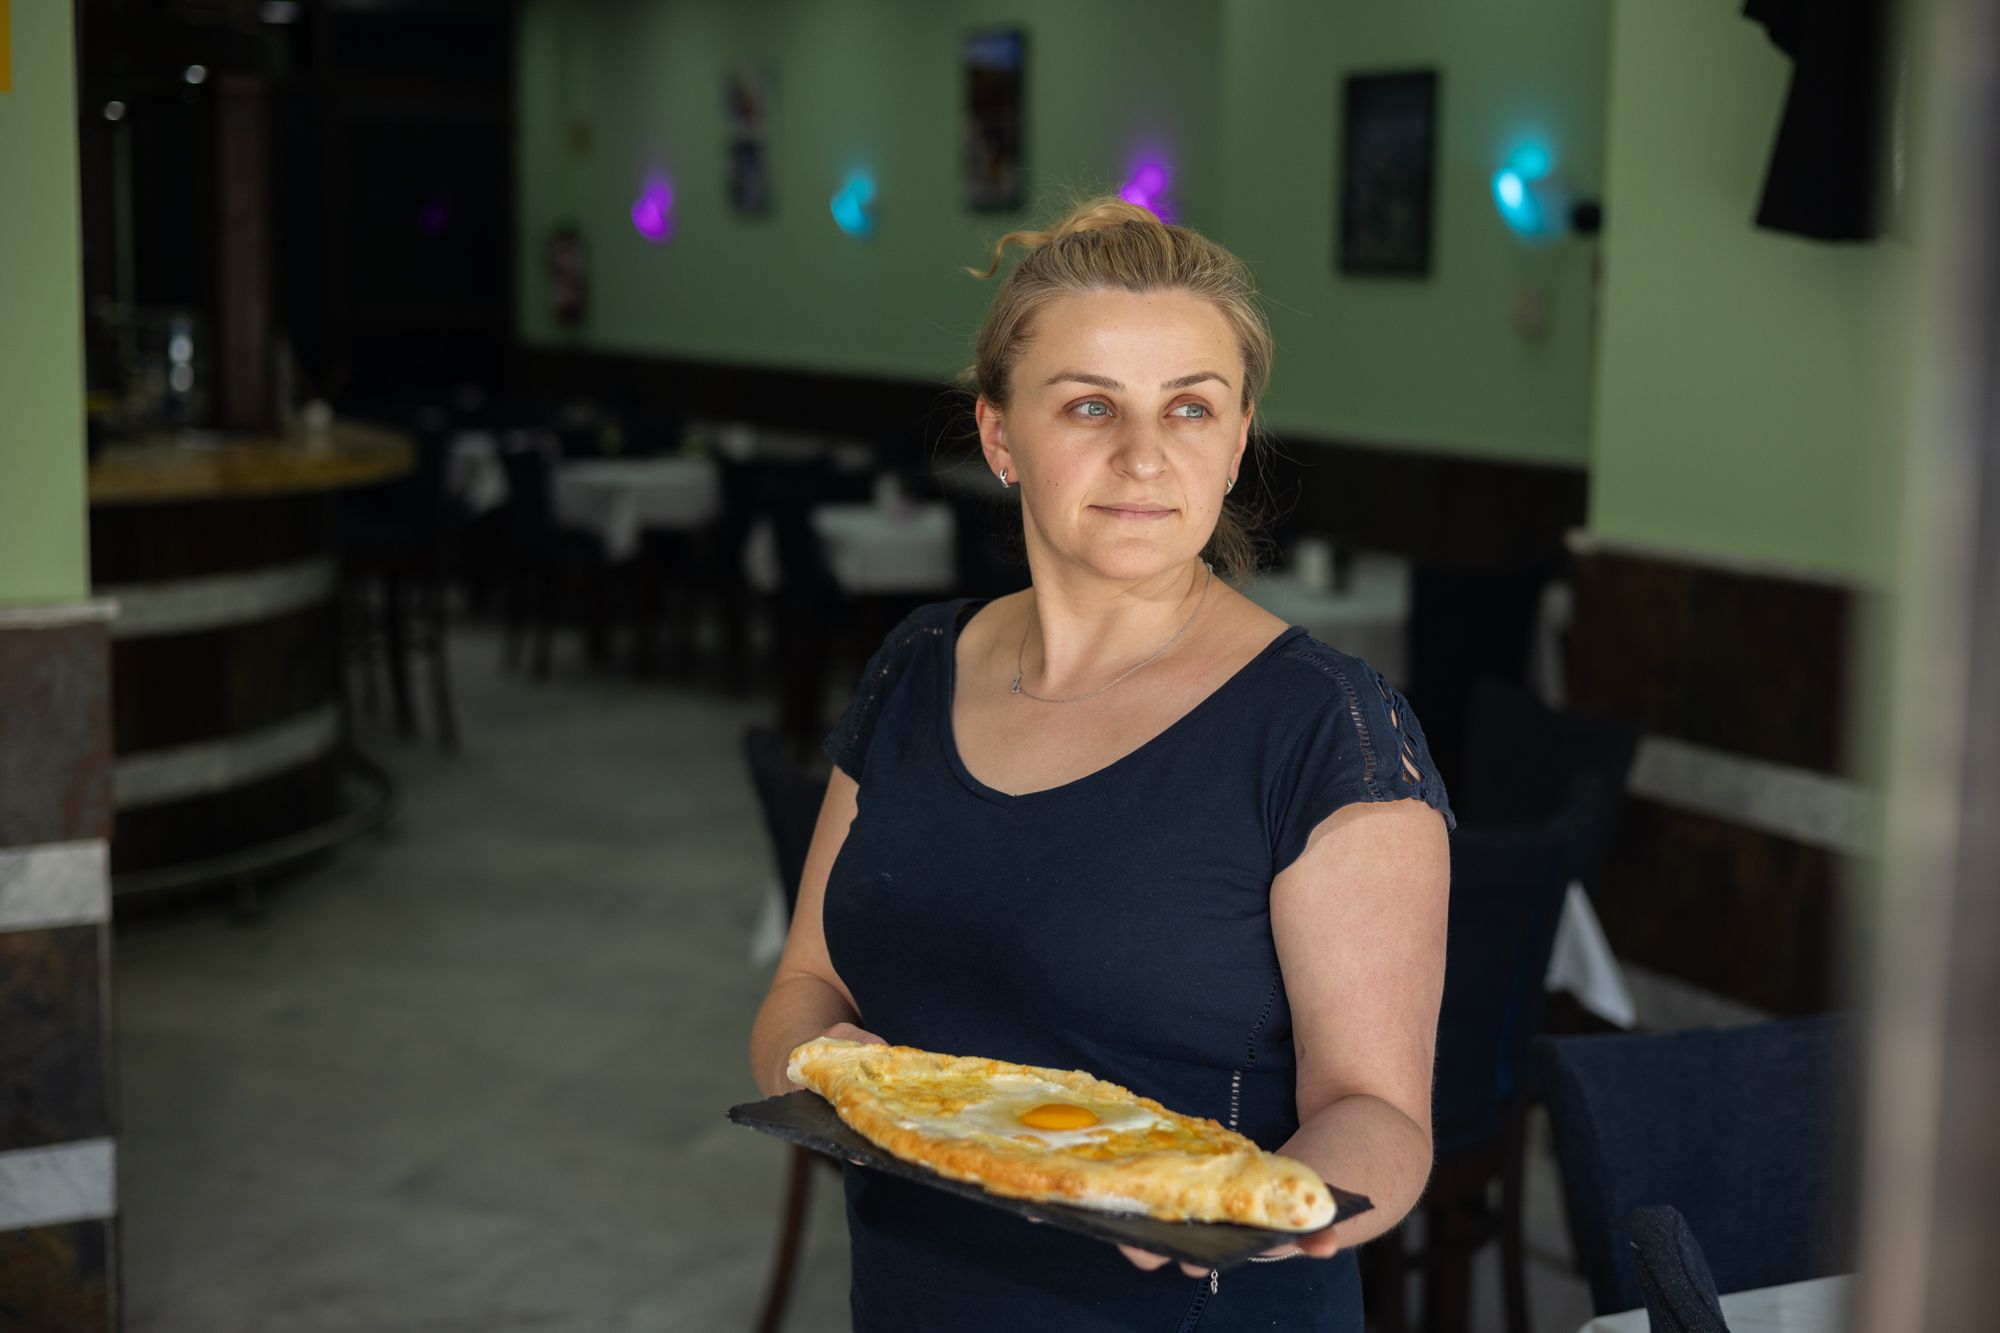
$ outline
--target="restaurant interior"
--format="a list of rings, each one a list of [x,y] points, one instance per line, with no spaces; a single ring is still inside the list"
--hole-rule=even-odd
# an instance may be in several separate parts
[[[822,747],[883,637],[921,605],[1027,589],[1021,496],[983,460],[963,372],[995,284],[974,280],[1001,236],[1108,193],[1217,240],[1250,266],[1278,347],[1255,448],[1229,501],[1263,528],[1250,600],[1380,673],[1416,711],[1456,813],[1428,1189],[1405,1223],[1358,1252],[1369,1329],[1442,1333],[1989,1328],[1994,1088],[1995,786],[2000,460],[1991,394],[2000,151],[2000,20],[1989,2],[1156,0],[0,0],[0,1331],[355,1333],[376,1330],[847,1330],[851,1319],[841,1149],[782,1141],[727,1114],[760,1098],[744,1055],[796,901],[831,765]]]

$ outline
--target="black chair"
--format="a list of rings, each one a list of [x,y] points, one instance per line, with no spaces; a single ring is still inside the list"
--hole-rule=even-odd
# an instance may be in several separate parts
[[[1472,1256],[1489,1244],[1499,1242],[1508,1333],[1528,1333],[1523,1202],[1527,1108],[1534,1096],[1530,1045],[1544,1028],[1549,1003],[1544,983],[1568,884],[1593,875],[1611,830],[1637,741],[1636,729],[1550,710],[1525,691],[1488,680],[1474,689],[1463,787],[1452,792],[1461,823],[1453,839],[1451,904],[1433,1100],[1434,1172],[1420,1207],[1425,1225],[1422,1251],[1409,1255],[1400,1232],[1385,1237],[1362,1254],[1374,1288],[1370,1308],[1385,1329],[1404,1329],[1402,1272],[1414,1266],[1426,1273],[1424,1327],[1451,1331],[1468,1327]]]
[[[567,616],[572,592],[582,592],[587,653],[594,665],[608,659],[608,613],[604,602],[607,585],[601,548],[589,535],[559,527],[554,512],[554,472],[557,450],[553,435],[539,429],[511,429],[499,433],[499,457],[507,479],[507,498],[492,517],[491,532],[503,610],[503,663],[509,670],[521,667],[525,647],[530,677],[541,682],[550,674],[556,628]]]
[[[1423,720],[1427,743],[1456,800],[1464,758],[1475,742],[1476,723],[1470,711],[1477,682],[1489,678],[1524,685],[1542,590],[1558,571],[1550,561],[1540,560],[1498,569],[1463,569],[1420,563],[1411,569],[1409,613],[1406,630],[1406,695]]]
[[[1461,769],[1449,790],[1462,827],[1508,826],[1545,820],[1571,806],[1570,876],[1588,885],[1596,881],[1639,743],[1639,728],[1627,722],[1589,717],[1547,707],[1529,690],[1488,677],[1473,684],[1467,711],[1470,731]]]
[[[1635,1207],[1670,1200],[1705,1240],[1716,1285],[1723,1292],[1808,1280],[1851,1268],[1851,1173],[1842,1169],[1850,1145],[1848,1029],[1843,1019],[1822,1016],[1719,1030],[1542,1039],[1544,1086],[1577,1252],[1599,1314],[1638,1307],[1645,1299],[1626,1223]]]
[[[366,703],[374,707],[377,663],[387,676],[395,722],[402,738],[415,738],[417,725],[409,674],[410,658],[422,659],[427,669],[432,721],[440,748],[450,753],[458,748],[459,732],[448,664],[448,584],[456,549],[456,518],[445,497],[446,415],[430,408],[404,413],[389,408],[375,415],[412,431],[416,453],[412,472],[391,482],[341,495],[339,505],[342,633]]]
[[[752,529],[761,522],[770,524],[779,581],[770,595],[755,599],[771,628],[770,641],[777,676],[780,736],[795,756],[813,754],[824,732],[824,697],[835,658],[831,650],[843,627],[854,621],[852,604],[834,576],[824,547],[812,525],[812,510],[819,504],[853,497],[842,490],[857,483],[837,477],[826,456],[807,456],[724,463],[723,468],[724,513],[717,527],[716,586],[721,604],[727,657],[740,664],[745,658],[743,609],[754,600],[742,577],[743,556]]]
[[[744,749],[785,897],[787,919],[796,905],[797,896],[826,783],[792,762],[778,734],[765,727],[748,727],[743,736]]]
[[[1487,1244],[1500,1242],[1508,1333],[1528,1333],[1522,1224],[1527,1055],[1546,1011],[1544,981],[1568,880],[1571,821],[1559,818],[1510,829],[1461,826],[1454,838],[1447,963],[1433,1091],[1434,1172],[1419,1207],[1424,1224],[1422,1249],[1407,1253],[1403,1232],[1392,1232],[1362,1252],[1371,1279],[1370,1316],[1382,1329],[1404,1330],[1403,1273],[1413,1267],[1425,1273],[1423,1327],[1434,1331],[1468,1328],[1472,1257]],[[1488,1199],[1496,1177],[1501,1190],[1497,1212]]]
[[[806,859],[826,784],[794,764],[777,732],[754,726],[744,732],[744,748],[785,896],[788,921],[795,906]],[[791,1150],[785,1201],[765,1300],[757,1324],[758,1333],[777,1333],[795,1278],[815,1159],[838,1173],[838,1163],[797,1145]]]
[[[1678,1210],[1665,1204],[1634,1208],[1628,1218],[1635,1264],[1648,1314],[1651,1333],[1729,1333],[1714,1282],[1703,1251]]]

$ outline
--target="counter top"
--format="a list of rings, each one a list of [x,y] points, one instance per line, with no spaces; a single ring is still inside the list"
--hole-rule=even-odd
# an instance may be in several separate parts
[[[88,495],[91,506],[141,505],[314,493],[374,484],[408,473],[414,463],[413,440],[405,433],[370,424],[338,420],[322,431],[255,437],[231,437],[202,432],[166,434],[108,445],[88,468]]]

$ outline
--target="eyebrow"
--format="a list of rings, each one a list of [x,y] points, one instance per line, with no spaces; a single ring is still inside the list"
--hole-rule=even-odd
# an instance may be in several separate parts
[[[1122,391],[1125,386],[1120,382],[1109,377],[1081,371],[1063,371],[1049,378],[1045,385],[1053,385],[1064,382],[1080,382],[1113,391]],[[1216,381],[1229,388],[1231,383],[1220,374],[1212,371],[1200,371],[1162,383],[1161,391],[1171,391],[1188,387],[1209,380]]]

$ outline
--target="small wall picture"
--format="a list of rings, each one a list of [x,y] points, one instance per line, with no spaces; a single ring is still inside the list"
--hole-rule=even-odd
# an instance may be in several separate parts
[[[731,71],[724,79],[723,99],[728,136],[726,192],[732,209],[741,216],[766,216],[772,208],[772,189],[767,147],[772,79],[769,71],[761,68],[744,68]]]
[[[1023,205],[1025,31],[1015,28],[978,31],[966,36],[963,48],[967,95],[967,113],[964,153],[964,194],[966,206],[974,210],[1012,210]]]
[[[1430,272],[1435,163],[1438,74],[1433,70],[1349,76],[1345,82],[1339,139],[1337,269],[1347,274],[1423,276]]]

